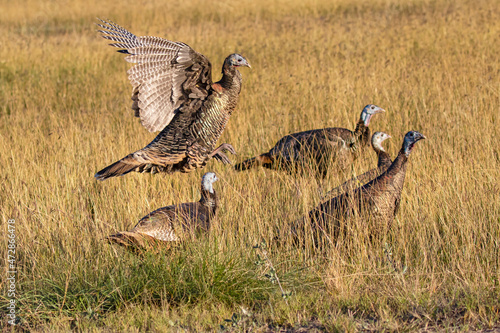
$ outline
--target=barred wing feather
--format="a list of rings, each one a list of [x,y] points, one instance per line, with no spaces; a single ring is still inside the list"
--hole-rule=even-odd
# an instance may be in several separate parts
[[[203,100],[207,97],[212,84],[211,75],[211,65],[207,58],[195,51],[187,45],[181,42],[173,42],[162,38],[149,36],[140,37],[136,36],[120,26],[110,21],[101,20],[102,24],[96,24],[104,30],[99,30],[103,38],[113,41],[111,46],[121,48],[119,52],[127,54],[126,61],[137,64],[128,70],[128,77],[133,87],[132,99],[135,116],[140,117],[142,125],[150,132],[160,131],[168,125],[174,116],[182,102],[189,99],[199,99]]]

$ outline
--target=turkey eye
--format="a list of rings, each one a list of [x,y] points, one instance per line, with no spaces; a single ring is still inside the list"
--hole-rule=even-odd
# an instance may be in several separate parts
[[[374,106],[372,106],[371,109],[374,109]]]

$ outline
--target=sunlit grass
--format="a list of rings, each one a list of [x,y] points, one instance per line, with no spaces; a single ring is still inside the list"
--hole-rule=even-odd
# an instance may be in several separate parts
[[[211,2],[191,0],[164,2],[114,2],[4,1],[0,15],[0,152],[1,175],[0,210],[2,221],[16,219],[18,314],[24,326],[41,330],[100,330],[107,326],[129,331],[189,329],[195,331],[209,331],[224,327],[237,330],[303,326],[345,331],[366,330],[411,330],[425,327],[475,329],[500,325],[500,150],[499,146],[500,64],[500,11],[495,1],[384,1],[265,1]],[[364,104],[375,103],[388,111],[372,119],[371,131],[382,130],[394,137],[386,145],[394,158],[407,131],[416,129],[429,139],[419,142],[411,155],[400,209],[391,231],[385,237],[395,265],[388,263],[385,244],[369,244],[359,235],[351,240],[351,247],[327,247],[320,251],[273,244],[274,230],[297,218],[317,204],[323,194],[350,176],[332,173],[324,181],[261,169],[239,173],[214,161],[192,174],[154,175],[131,174],[99,183],[93,179],[95,172],[149,142],[155,135],[146,131],[132,115],[129,84],[125,73],[129,65],[96,33],[95,17],[108,18],[139,35],[155,35],[185,42],[211,59],[216,80],[224,57],[236,51],[250,59],[252,70],[242,69],[244,82],[239,104],[219,142],[230,142],[238,152],[234,162],[268,150],[285,134],[309,129],[339,126],[353,129]],[[222,203],[209,235],[173,251],[139,258],[102,241],[106,235],[132,227],[144,214],[168,204],[198,200],[200,179],[205,171],[215,171],[221,180],[214,185]],[[252,247],[265,240],[268,254],[285,289],[293,294],[284,301],[278,286],[269,279],[270,265],[258,261],[259,250]],[[348,173],[361,173],[376,165],[375,154],[368,149]],[[2,322],[7,297],[2,276]],[[0,247],[2,263],[7,259],[7,246]]]

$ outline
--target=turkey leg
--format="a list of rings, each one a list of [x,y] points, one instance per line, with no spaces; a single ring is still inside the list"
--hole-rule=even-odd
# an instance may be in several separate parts
[[[225,143],[224,143],[214,150],[209,156],[209,158],[214,158],[219,161],[225,164],[231,164],[231,162],[227,156],[225,155],[224,151],[227,152],[227,151],[234,155],[236,154],[236,152],[234,148],[231,144]]]

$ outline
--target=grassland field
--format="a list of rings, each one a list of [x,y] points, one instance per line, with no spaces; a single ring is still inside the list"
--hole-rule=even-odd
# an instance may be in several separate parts
[[[0,261],[4,270],[0,276],[0,326],[3,331],[179,332],[224,331],[483,331],[500,329],[500,7],[496,0],[355,0],[123,1],[64,1],[0,0],[0,204]],[[337,126],[353,129],[363,107],[372,102],[388,111],[373,118],[369,128],[393,135],[385,146],[394,158],[407,131],[415,129],[428,137],[417,144],[410,158],[400,210],[392,228],[379,245],[366,242],[368,230],[359,228],[347,247],[327,246],[320,251],[273,243],[273,230],[295,219],[317,205],[325,191],[376,165],[375,155],[369,148],[347,173],[331,172],[325,180],[262,169],[239,173],[215,161],[190,174],[156,175],[132,174],[98,183],[93,177],[95,172],[151,141],[156,134],[147,132],[132,114],[126,61],[97,34],[96,17],[110,19],[138,35],[154,35],[186,43],[212,60],[214,80],[218,80],[222,62],[229,53],[240,52],[250,61],[253,69],[241,69],[244,81],[239,103],[219,141],[233,144],[239,155],[229,157],[235,162],[268,150],[283,135],[308,129]],[[199,180],[206,171],[215,171],[221,180],[214,185],[220,199],[220,209],[209,233],[170,251],[139,257],[104,242],[104,236],[132,227],[145,213],[173,203],[199,200]],[[8,325],[8,223],[15,219],[16,253],[16,326]]]

